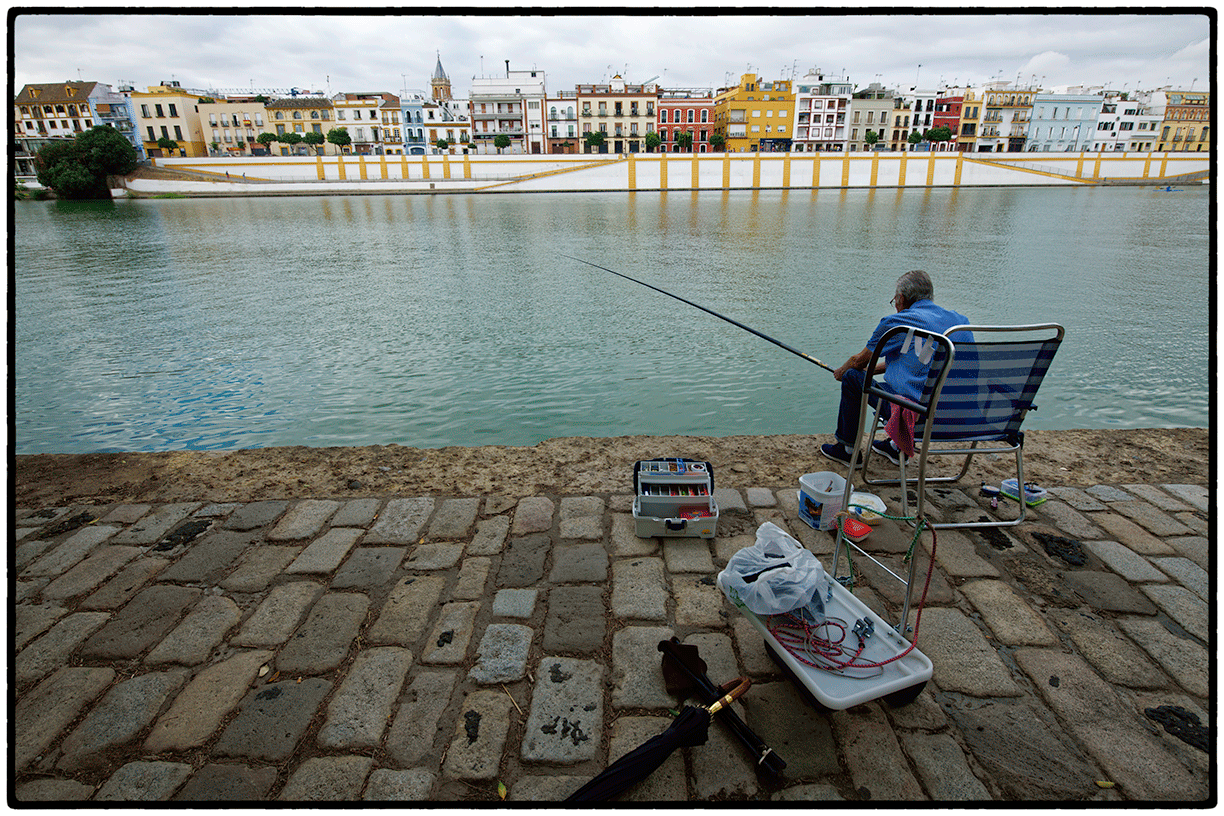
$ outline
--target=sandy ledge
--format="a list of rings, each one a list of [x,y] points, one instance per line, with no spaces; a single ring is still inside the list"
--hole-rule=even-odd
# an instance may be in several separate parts
[[[639,459],[678,455],[712,462],[717,487],[794,487],[803,473],[834,468],[817,451],[828,435],[776,435],[772,436],[651,436],[553,438],[530,447],[489,446],[422,449],[392,445],[316,448],[300,446],[217,452],[182,451],[153,453],[45,454],[13,457],[15,507],[44,507],[78,503],[95,504],[188,501],[244,502],[268,499],[402,495],[467,496],[494,494],[516,497],[538,494],[571,495],[631,492],[632,464]],[[1028,431],[1025,448],[1025,478],[1047,487],[1138,483],[1209,484],[1211,480],[1210,434],[1207,428]],[[971,484],[1005,478],[1012,457],[998,456],[978,458],[965,480]]]

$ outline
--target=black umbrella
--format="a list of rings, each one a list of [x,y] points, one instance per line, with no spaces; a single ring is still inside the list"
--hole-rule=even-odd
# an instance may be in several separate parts
[[[709,727],[715,713],[744,693],[752,682],[742,677],[734,689],[707,707],[686,705],[667,729],[626,754],[568,797],[567,801],[604,801],[622,792],[650,775],[678,748],[702,745],[707,741]]]
[[[680,695],[693,691],[699,699],[708,703],[716,700],[727,690],[727,686],[717,687],[706,673],[707,665],[700,656],[697,646],[690,644],[682,644],[673,636],[671,640],[659,641],[658,648],[663,654],[662,668],[666,686],[669,693]],[[732,708],[725,708],[720,715],[720,719],[752,754],[758,768],[774,776],[779,776],[788,764],[748,726]]]

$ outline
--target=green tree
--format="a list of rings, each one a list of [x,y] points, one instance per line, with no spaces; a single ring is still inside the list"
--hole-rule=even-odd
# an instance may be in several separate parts
[[[908,136],[907,140],[910,145],[916,145],[923,141],[923,135],[919,131],[915,129]]]
[[[134,171],[138,165],[137,153],[128,140],[112,127],[106,126],[97,126],[78,135],[74,140],[84,155],[84,162],[93,172],[105,175],[125,175]]]
[[[648,152],[653,152],[658,148],[661,143],[661,138],[657,132],[651,131],[647,131],[644,141],[646,148]]]
[[[924,136],[928,141],[937,142],[947,141],[953,138],[952,129],[947,126],[940,126],[928,130]]]
[[[174,151],[178,149],[178,145],[176,141],[164,136],[159,138],[157,142],[158,147],[167,151]]]
[[[676,139],[676,143],[677,147],[685,151],[691,152],[693,139],[693,134],[689,131],[685,131],[677,134]]]
[[[334,144],[340,147],[345,147],[351,145],[352,141],[351,137],[345,127],[337,127],[329,130],[325,137],[327,142]]]
[[[204,96],[197,99],[197,104],[207,104],[216,103],[216,99],[208,96]]]
[[[217,140],[212,140],[209,145],[210,149],[215,153],[220,151],[220,144]]]
[[[449,148],[450,144],[445,138],[439,138],[435,143],[437,148],[442,151],[445,151]]]
[[[720,133],[714,132],[709,139],[709,143],[714,150],[721,150],[725,145],[725,137]]]
[[[304,140],[303,134],[292,132],[288,132],[279,137],[278,141],[288,144],[292,146],[302,143]]]
[[[304,134],[302,142],[315,148],[318,155],[322,155],[322,146],[325,142],[325,136],[320,132],[311,131]]]
[[[266,131],[261,133],[256,137],[256,141],[265,147],[269,147],[271,143],[277,141],[277,138],[275,134]]]
[[[867,129],[864,136],[864,141],[868,148],[873,148],[879,142],[879,136],[876,131]]]
[[[591,148],[594,148],[596,152],[599,152],[599,148],[604,147],[606,140],[606,134],[602,131],[597,130],[585,135],[585,143],[588,149],[587,152],[591,152]]]
[[[498,134],[494,140],[494,145],[500,155],[502,150],[510,146],[511,144],[511,140],[506,134]]]
[[[34,157],[38,181],[62,199],[110,198],[107,175],[122,175],[132,172],[137,166],[135,150],[121,134],[109,126],[97,126],[71,140],[56,140],[43,146]]]

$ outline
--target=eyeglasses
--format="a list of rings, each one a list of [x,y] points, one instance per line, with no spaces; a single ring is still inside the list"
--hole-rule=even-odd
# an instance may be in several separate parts
[[[893,298],[889,301],[890,305],[897,306],[899,300],[902,300],[902,296],[899,294],[895,294]]]

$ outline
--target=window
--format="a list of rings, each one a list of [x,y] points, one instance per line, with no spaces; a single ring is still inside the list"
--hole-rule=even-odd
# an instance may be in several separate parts
[[[219,130],[215,128],[212,131],[212,141],[219,141],[220,139]]]
[[[751,130],[752,133],[759,133],[760,131],[760,125],[752,125]]]
[[[537,110],[540,108],[540,104],[538,101],[534,101],[528,100],[528,110]]]
[[[157,141],[153,126],[147,126],[148,136],[148,141],[154,142]]]
[[[317,124],[313,124],[312,127],[313,132],[318,133],[322,133],[321,125]]]
[[[216,114],[211,112],[209,115],[209,122],[210,126],[214,127],[218,124]]]
[[[709,112],[708,109],[703,109],[701,112],[701,117],[700,119],[701,123],[708,123],[708,116]]]
[[[169,138],[169,134],[166,126],[161,126],[160,128],[161,134],[163,138]]]
[[[662,123],[668,123],[668,109],[660,109],[659,116],[660,117],[659,121]]]
[[[263,124],[262,114],[256,113],[254,117],[254,121],[256,126],[262,127],[264,123]]]
[[[302,118],[302,115],[300,111],[295,110],[292,114],[293,119],[297,120]]]
[[[299,124],[294,124],[294,133],[304,133],[304,126]]]
[[[157,117],[164,117],[163,109],[160,104],[155,104],[155,111]]]
[[[337,113],[337,121],[345,121],[345,109],[338,109],[336,113]],[[419,117],[419,113],[418,116]]]
[[[359,127],[355,129],[355,135],[354,137],[355,141],[365,141],[364,132],[364,128]]]
[[[317,120],[320,118],[319,111],[315,110],[310,111],[312,121],[313,120]]]
[[[232,141],[231,131],[228,129],[223,130],[223,138],[226,143],[231,143]]]
[[[275,126],[277,136],[284,135],[285,131],[285,126],[280,124]]]
[[[168,104],[169,116],[173,117],[177,117],[178,113],[177,114],[177,109],[175,104]]]
[[[551,127],[551,138],[558,138],[558,129],[555,125]]]
[[[694,110],[690,108],[687,112],[687,123],[694,123]]]

